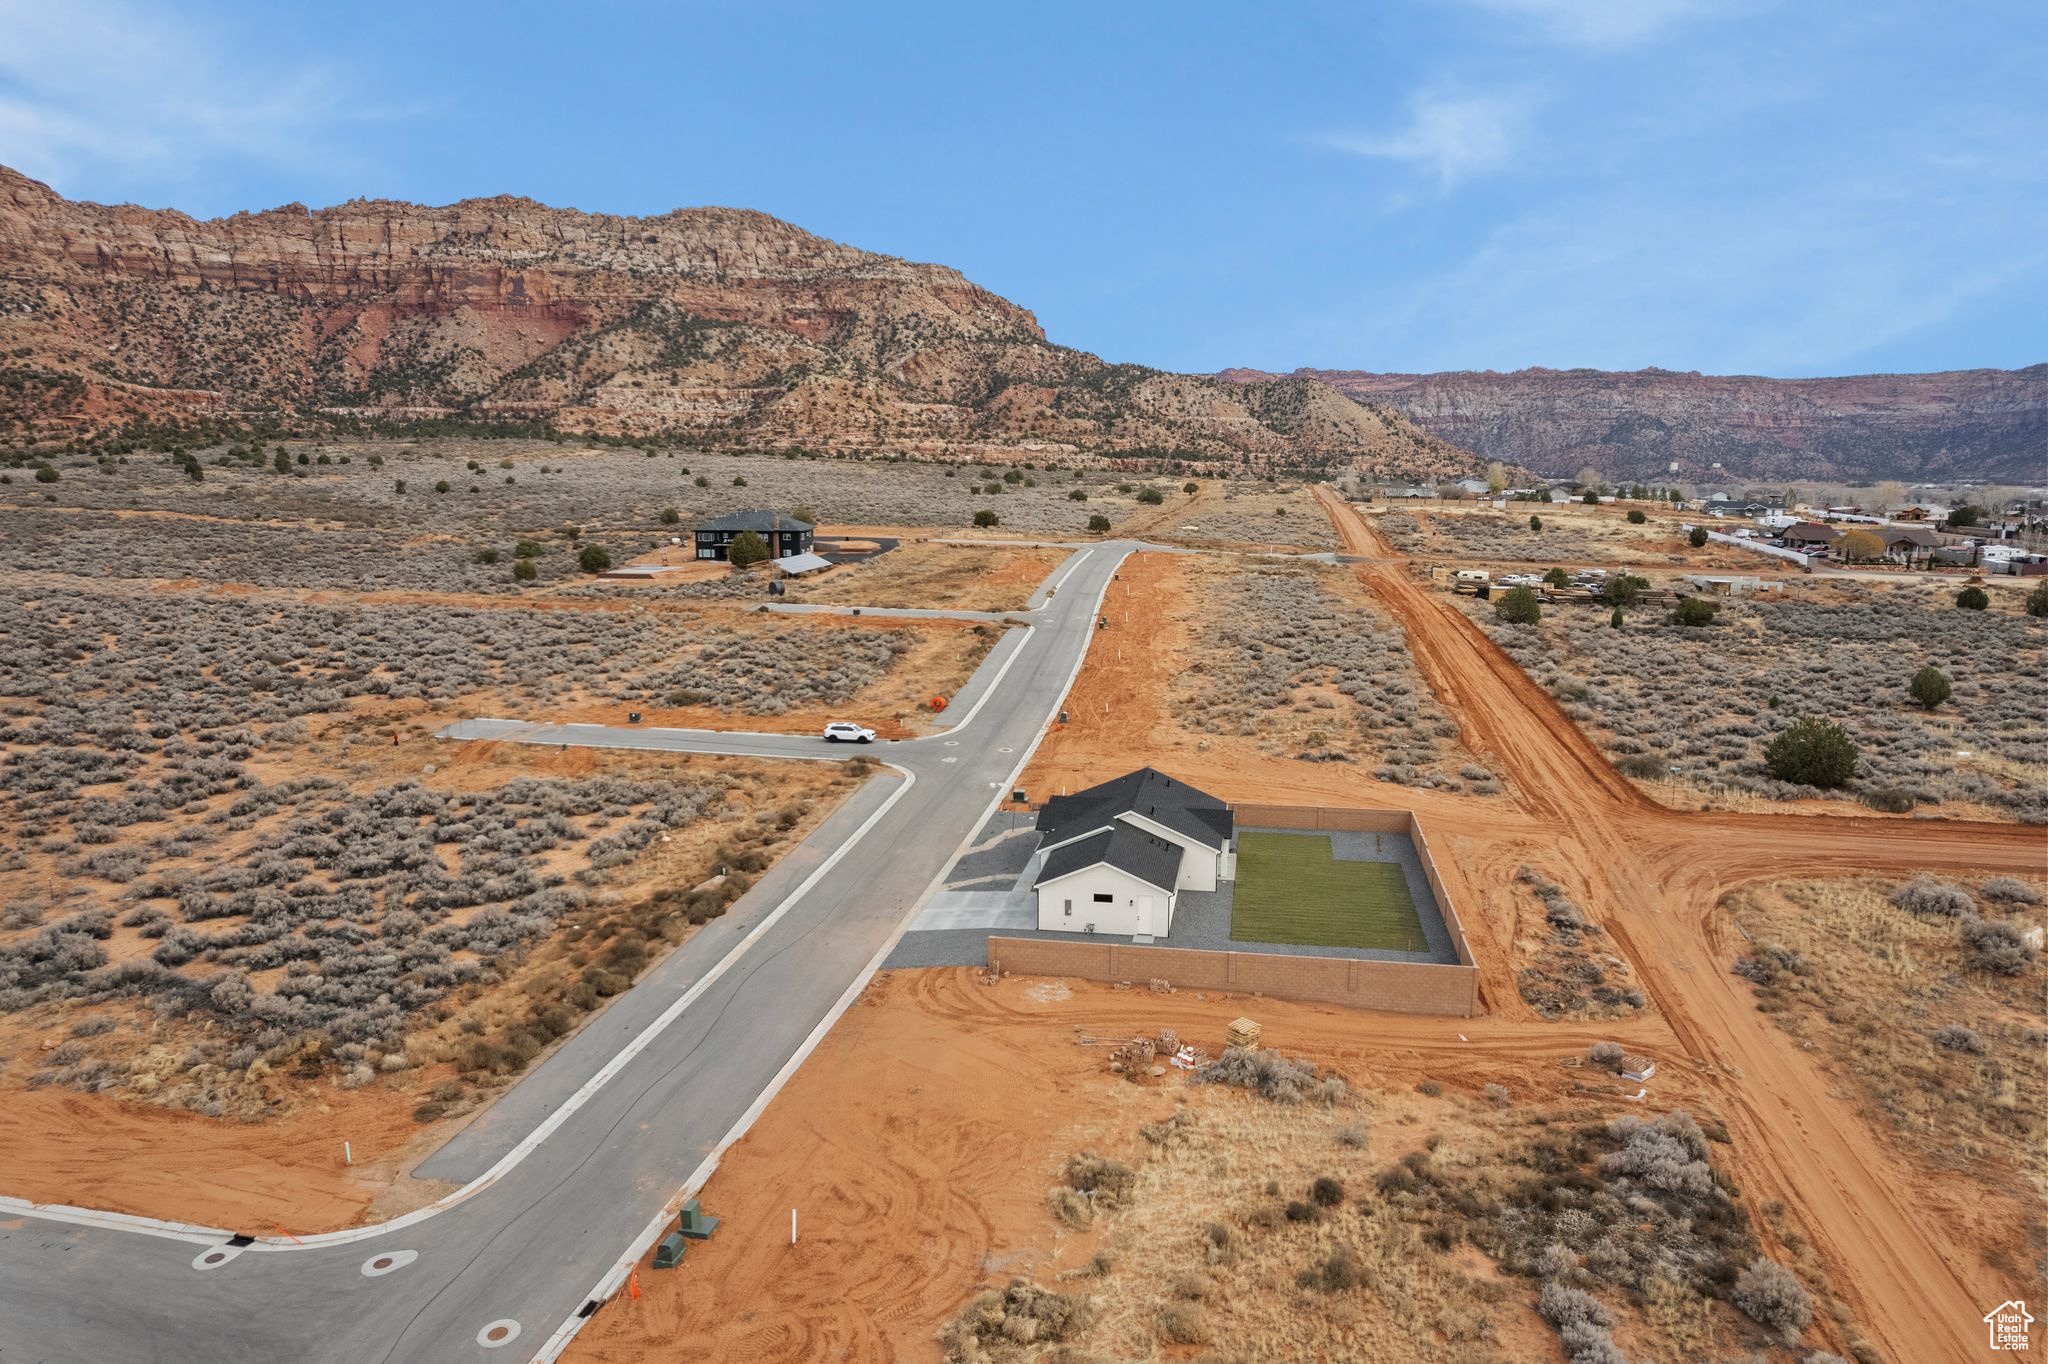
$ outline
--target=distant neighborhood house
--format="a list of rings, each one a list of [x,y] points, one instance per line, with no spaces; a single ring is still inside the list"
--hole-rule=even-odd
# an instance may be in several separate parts
[[[1843,533],[1832,526],[1816,522],[1801,522],[1785,529],[1780,538],[1786,545],[1794,547],[1807,546],[1827,546],[1839,539]]]
[[[1214,891],[1221,881],[1235,880],[1234,820],[1225,802],[1147,767],[1073,795],[1053,796],[1040,810],[1037,823],[1040,841],[1034,888],[1040,930],[1101,933],[1144,938],[1169,934],[1180,890]]]
[[[695,557],[700,560],[728,560],[732,542],[741,534],[752,530],[766,543],[770,559],[781,559],[812,552],[815,526],[786,514],[767,509],[754,508],[739,511],[701,523],[695,529]]]

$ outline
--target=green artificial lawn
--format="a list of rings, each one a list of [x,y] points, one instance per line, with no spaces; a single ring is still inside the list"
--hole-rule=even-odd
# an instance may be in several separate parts
[[[1336,861],[1327,834],[1244,832],[1240,835],[1230,937],[1240,941],[1426,952],[1427,943],[1401,867],[1393,863]]]

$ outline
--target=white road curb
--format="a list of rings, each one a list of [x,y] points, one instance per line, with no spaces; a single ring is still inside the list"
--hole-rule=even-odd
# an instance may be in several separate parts
[[[997,793],[923,892],[914,900],[892,934],[762,1092],[655,1218],[601,1277],[586,1300],[602,1302],[616,1292],[638,1261],[661,1237],[683,1201],[697,1193],[709,1179],[722,1157],[749,1129],[863,991],[926,904],[943,884],[946,871],[962,856],[1029,763],[1074,685],[1093,643],[1095,632],[1091,627],[1079,656],[1034,737]],[[590,1318],[580,1308],[559,1326],[532,1358],[531,1364],[552,1364]],[[1088,619],[1098,617],[1115,570],[1105,581]],[[983,695],[992,694],[1001,674]]]

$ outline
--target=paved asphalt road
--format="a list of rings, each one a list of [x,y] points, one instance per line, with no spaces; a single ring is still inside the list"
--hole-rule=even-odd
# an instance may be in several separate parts
[[[682,1187],[743,1127],[861,985],[1015,775],[1065,691],[1093,632],[1096,603],[1130,543],[1110,542],[1076,552],[1034,600],[1033,625],[1011,630],[948,712],[949,732],[860,750],[891,764],[735,907],[669,959],[420,1168],[423,1174],[473,1182],[434,1209],[346,1233],[229,1247],[222,1233],[0,1200],[0,1364],[426,1364],[545,1359]],[[606,744],[795,757],[850,756],[849,750],[807,738],[483,721],[450,732],[542,743]],[[782,1230],[725,1225],[719,1236],[782,1235]]]

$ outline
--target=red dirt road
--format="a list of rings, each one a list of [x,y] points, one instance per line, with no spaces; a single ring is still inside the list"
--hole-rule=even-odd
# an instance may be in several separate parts
[[[1619,776],[1555,703],[1465,616],[1418,584],[1350,507],[1319,489],[1348,551],[1375,559],[1359,570],[1406,630],[1418,665],[1471,744],[1487,753],[1529,814],[1547,827],[1553,850],[1594,893],[1603,920],[1684,1051],[1714,1078],[1710,1086],[1734,1133],[1734,1154],[1752,1204],[1781,1198],[1812,1240],[1864,1331],[1890,1360],[1927,1361],[1976,1358],[1984,1343],[1977,1315],[2004,1296],[2003,1277],[1984,1265],[1986,1222],[1995,1222],[1976,1187],[1917,1167],[1886,1146],[1808,1054],[1756,1009],[1746,986],[1728,973],[1727,963],[1742,948],[1715,902],[1737,885],[1791,875],[2017,872],[2038,877],[2048,865],[2048,839],[2041,830],[2010,825],[1831,815],[1685,813],[1664,808]]]

